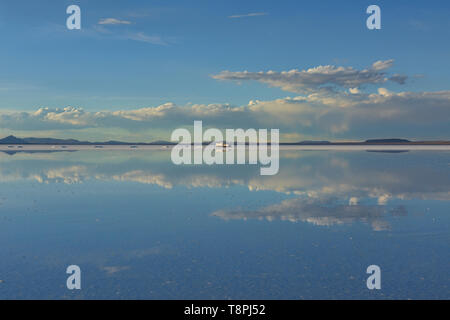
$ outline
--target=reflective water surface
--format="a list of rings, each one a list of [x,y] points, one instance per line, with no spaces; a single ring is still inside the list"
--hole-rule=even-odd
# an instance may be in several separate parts
[[[365,151],[315,151],[281,150],[279,174],[272,176],[260,176],[259,166],[246,165],[198,166],[176,166],[171,163],[169,150],[83,151],[69,152],[0,152],[0,299],[33,298],[91,299],[96,298],[155,299],[309,299],[450,298],[450,211],[450,151],[369,152]],[[82,289],[71,291],[66,288],[66,267],[73,264],[82,267]],[[380,266],[382,275],[381,290],[368,290],[366,268],[373,264]]]

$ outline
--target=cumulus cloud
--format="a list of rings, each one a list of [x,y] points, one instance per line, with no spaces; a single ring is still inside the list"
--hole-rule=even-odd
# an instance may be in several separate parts
[[[80,129],[119,129],[134,133],[145,130],[156,129],[167,132],[167,140],[172,129],[193,125],[193,120],[203,120],[205,126],[220,128],[278,128],[284,137],[318,137],[328,139],[352,139],[397,137],[431,139],[448,139],[450,132],[448,121],[450,117],[450,91],[422,92],[394,92],[380,86],[388,81],[404,83],[408,77],[398,74],[387,75],[386,70],[393,66],[393,60],[375,61],[369,68],[360,70],[349,67],[321,66],[301,71],[295,70],[280,72],[233,72],[225,71],[212,77],[223,80],[255,80],[293,92],[301,92],[301,95],[266,101],[252,100],[247,105],[233,106],[226,104],[191,104],[183,106],[167,103],[157,106],[115,111],[88,111],[78,107],[53,108],[43,107],[34,112],[0,112],[0,127],[4,132],[14,130],[22,131]],[[166,43],[158,37],[149,37],[144,34],[138,34],[130,37],[135,40],[161,44]],[[363,90],[364,84],[375,84],[379,86],[376,92],[368,93]]]
[[[430,92],[404,92],[396,93],[380,88],[378,93],[368,94],[355,92],[351,93],[335,93],[319,92],[304,96],[279,99],[272,101],[260,101],[254,102],[249,107],[263,124],[279,125],[286,130],[297,128],[297,132],[313,136],[322,133],[321,135],[348,138],[354,137],[389,136],[433,136],[439,138],[448,138],[450,130],[446,124],[450,118],[450,91]]]
[[[389,136],[438,138],[443,139],[448,138],[450,131],[448,124],[450,117],[450,91],[424,92],[392,92],[380,87],[377,93],[363,93],[359,91],[341,92],[318,91],[307,95],[283,98],[269,101],[252,100],[245,106],[231,106],[227,104],[198,104],[182,106],[171,103],[167,103],[156,107],[149,107],[130,110],[108,111],[88,111],[76,107],[54,108],[43,107],[34,112],[16,112],[0,113],[0,127],[10,130],[54,130],[92,128],[119,128],[133,132],[159,128],[169,131],[179,127],[191,126],[194,120],[203,120],[205,126],[221,128],[279,128],[283,134],[300,133],[304,135],[338,138],[385,137]]]
[[[390,60],[383,60],[385,61],[380,60],[373,63],[371,67],[372,70],[377,71],[381,71],[389,68],[393,66],[394,60],[392,59],[388,59]]]
[[[239,71],[241,72],[223,71],[211,77],[218,80],[246,81],[251,80],[261,82],[286,91],[300,93],[309,93],[312,91],[316,91],[321,88],[331,89],[336,88],[357,88],[366,84],[377,84],[384,83],[389,80],[399,83],[404,83],[407,77],[396,74],[389,78],[385,70],[393,66],[394,59],[392,60],[378,61],[374,62],[369,68],[359,70],[352,67],[339,67],[331,65],[319,66],[305,70],[294,69],[289,71],[276,72],[276,71],[259,72]]]

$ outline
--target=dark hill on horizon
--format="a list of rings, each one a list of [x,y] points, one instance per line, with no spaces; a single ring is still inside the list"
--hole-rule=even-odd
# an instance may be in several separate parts
[[[24,139],[17,138],[14,136],[10,135],[2,139],[0,139],[0,143],[7,144],[24,144],[26,143]]]
[[[389,139],[370,139],[365,141],[365,143],[408,143],[412,142],[406,139],[391,138]]]
[[[172,144],[174,143],[163,141],[157,141],[149,143],[135,142],[127,142],[115,141],[97,142],[81,141],[74,139],[67,139],[45,138],[37,138],[33,137],[25,138],[18,138],[12,135],[0,139],[0,144],[6,144],[37,145],[35,144],[44,145],[155,145]]]

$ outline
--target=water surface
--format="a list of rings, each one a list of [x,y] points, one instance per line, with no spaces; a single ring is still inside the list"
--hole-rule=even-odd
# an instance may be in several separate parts
[[[450,231],[450,151],[410,151],[394,152],[281,150],[280,169],[276,176],[260,176],[259,166],[250,165],[196,166],[174,166],[170,160],[170,150],[87,150],[56,152],[0,152],[0,298],[77,299],[112,298],[137,299],[377,299],[381,298],[450,299],[449,254]],[[82,268],[82,291],[69,291],[66,287],[66,267],[73,264]],[[366,268],[373,264],[380,266],[382,273],[382,290],[368,290]]]

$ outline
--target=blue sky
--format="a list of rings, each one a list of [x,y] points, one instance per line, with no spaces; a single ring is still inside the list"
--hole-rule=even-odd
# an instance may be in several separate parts
[[[286,138],[298,139],[307,138],[354,139],[397,135],[413,138],[449,138],[448,122],[441,122],[449,115],[450,53],[450,4],[445,1],[234,1],[23,1],[0,2],[0,35],[2,42],[0,53],[0,113],[10,115],[0,117],[0,134],[69,136],[83,138],[111,138],[151,140],[168,138],[170,129],[188,124],[193,119],[201,120],[206,111],[191,113],[192,106],[205,106],[209,113],[218,109],[222,119],[228,107],[249,108],[249,101],[262,101],[258,110],[251,109],[248,122],[236,121],[236,125],[279,127]],[[320,88],[307,92],[289,89],[264,78],[245,77],[238,81],[233,77],[216,77],[225,71],[244,72],[304,70],[327,65],[367,71],[376,61],[392,61],[383,71],[389,77],[396,75],[407,77],[404,84],[394,81],[362,83],[358,90],[358,103],[399,108],[398,119],[384,111],[380,112],[379,123],[367,125],[358,121],[364,118],[357,106],[355,112],[346,110],[344,115],[336,115],[338,124],[333,127],[331,118],[316,124],[317,115],[292,112],[285,99],[279,104],[279,99],[305,97]],[[81,7],[82,30],[66,30],[66,7],[75,3]],[[366,7],[371,4],[380,5],[382,17],[382,30],[366,29]],[[404,112],[405,106],[417,103],[416,115],[431,113],[418,105],[427,103],[431,92],[442,92],[437,96],[432,96],[433,113],[437,117],[424,121]],[[344,97],[327,93],[327,99],[353,99],[329,110],[320,105],[316,110],[319,115],[339,113],[340,108],[354,103],[354,96]],[[149,114],[136,120],[137,110],[159,107],[157,117],[168,118],[155,126],[156,119],[148,120]],[[116,113],[111,121],[99,121],[92,113],[99,112],[134,112],[132,116],[127,113],[123,124]],[[405,96],[392,95],[382,101],[368,95],[378,93],[380,88],[390,93],[409,93],[407,101],[397,101]],[[72,121],[73,110],[79,110],[89,119],[82,123]],[[206,117],[213,126],[235,125],[230,119],[226,123]],[[274,110],[280,110],[287,115],[271,121]],[[339,94],[351,88],[337,81]],[[48,112],[59,113],[67,106],[72,106],[60,118]],[[40,108],[49,108],[39,117],[33,114]],[[117,24],[100,23],[104,19],[113,19]],[[299,122],[288,124],[292,117],[298,117]],[[140,123],[136,126],[128,122],[132,118]],[[305,102],[316,106],[311,97]],[[177,115],[167,117],[168,109]],[[29,114],[24,121],[23,112]]]

